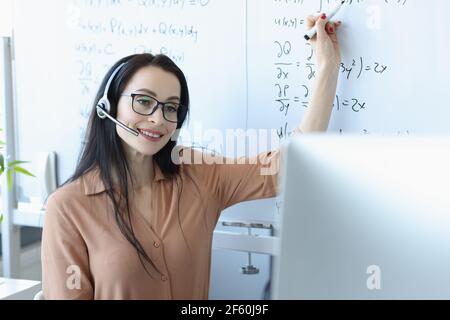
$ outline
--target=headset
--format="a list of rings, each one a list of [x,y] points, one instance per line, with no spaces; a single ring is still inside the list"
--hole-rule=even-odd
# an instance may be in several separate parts
[[[117,67],[111,75],[107,83],[102,97],[97,104],[96,109],[97,114],[99,118],[103,119],[107,118],[114,122],[122,128],[135,136],[139,136],[140,132],[125,125],[125,124],[114,118],[109,114],[111,108],[110,103],[107,97],[110,86],[115,76],[124,65],[126,65],[126,61]]]

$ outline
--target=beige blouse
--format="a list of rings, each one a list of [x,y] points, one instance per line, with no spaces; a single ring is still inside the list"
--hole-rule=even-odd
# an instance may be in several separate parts
[[[42,248],[42,270],[43,292],[46,299],[208,299],[213,232],[222,210],[239,202],[276,196],[278,175],[274,169],[279,167],[279,150],[260,154],[253,158],[240,158],[238,163],[233,159],[235,164],[182,164],[180,172],[181,180],[165,178],[158,166],[154,164],[155,174],[151,186],[152,193],[151,220],[146,220],[141,215],[131,212],[134,231],[145,251],[157,267],[159,272],[147,264],[147,268],[153,278],[146,272],[135,249],[123,236],[116,223],[112,204],[106,193],[97,168],[54,192],[48,199],[43,229]],[[200,151],[192,151],[198,156]]]

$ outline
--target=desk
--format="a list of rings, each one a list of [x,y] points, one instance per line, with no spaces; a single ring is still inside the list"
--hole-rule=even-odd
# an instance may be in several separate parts
[[[6,278],[0,278],[0,300],[32,300],[35,294],[41,290],[41,282],[37,281],[29,280],[16,279]]]

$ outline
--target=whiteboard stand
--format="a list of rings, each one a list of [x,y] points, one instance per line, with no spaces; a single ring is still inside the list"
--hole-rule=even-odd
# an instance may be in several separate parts
[[[1,189],[3,221],[1,226],[3,269],[4,276],[10,278],[18,278],[20,271],[20,228],[13,223],[13,212],[15,204],[15,200],[14,188],[10,191],[8,190],[6,172],[1,177]],[[0,105],[3,118],[2,127],[6,144],[3,149],[3,154],[6,162],[10,159],[14,159],[15,157],[13,102],[12,60],[11,37],[0,37],[0,98]]]
[[[272,256],[276,253],[278,242],[278,237],[272,236],[266,236],[254,234],[250,235],[246,233],[215,230],[213,237],[213,249],[222,249],[252,253],[264,254]],[[230,227],[239,227],[257,229],[272,229],[272,222],[268,221],[246,221],[242,220],[238,221],[229,221],[220,219],[219,224]]]

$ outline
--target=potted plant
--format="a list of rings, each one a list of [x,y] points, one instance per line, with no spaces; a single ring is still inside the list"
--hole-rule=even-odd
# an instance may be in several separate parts
[[[9,162],[5,162],[5,159],[6,160],[2,152],[0,151],[0,176],[6,171],[7,179],[8,190],[12,190],[13,180],[13,172],[15,172],[23,174],[34,177],[35,176],[28,171],[20,166],[19,165],[26,163],[30,162],[28,161],[24,161],[16,160]],[[2,150],[5,143],[4,141],[0,140],[0,150],[1,150]],[[3,218],[3,214],[0,213],[0,223],[2,222]],[[0,129],[1,132],[3,130],[1,129]]]

